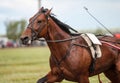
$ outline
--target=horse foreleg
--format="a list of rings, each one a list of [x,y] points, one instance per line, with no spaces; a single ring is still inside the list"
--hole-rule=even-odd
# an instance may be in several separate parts
[[[46,76],[38,80],[37,83],[49,83],[60,82],[64,79],[62,77],[56,74],[54,74],[51,72],[49,72]]]

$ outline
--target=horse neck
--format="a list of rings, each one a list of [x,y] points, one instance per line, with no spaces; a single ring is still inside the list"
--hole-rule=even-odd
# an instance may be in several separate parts
[[[62,30],[50,17],[49,22],[48,30],[47,37],[44,39],[53,41],[58,40],[62,40],[68,38],[70,38],[70,35]],[[60,43],[51,42],[53,43],[49,42],[47,43],[49,47],[52,54],[52,55],[56,56],[57,59],[59,59],[63,56],[64,56],[66,52],[70,46],[70,42],[72,41],[67,41],[65,42],[58,42]]]
[[[60,40],[68,38],[70,38],[70,35],[61,29],[50,17],[49,21],[48,30],[49,40]]]

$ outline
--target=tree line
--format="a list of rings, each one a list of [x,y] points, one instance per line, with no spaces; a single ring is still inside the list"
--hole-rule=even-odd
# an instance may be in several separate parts
[[[9,39],[14,40],[12,41],[17,41],[20,37],[27,24],[27,21],[24,19],[17,21],[13,20],[15,21],[7,21],[5,22],[6,30],[6,35],[8,38]]]

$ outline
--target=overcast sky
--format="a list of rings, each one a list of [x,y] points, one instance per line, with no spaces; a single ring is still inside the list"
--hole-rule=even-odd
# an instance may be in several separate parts
[[[93,18],[88,15],[88,13],[82,8],[85,6],[89,9],[89,13],[90,11],[97,19],[103,23],[106,27],[111,28],[116,27],[114,28],[120,27],[120,0],[42,0],[42,6],[44,6],[46,8],[53,8],[52,12],[56,15],[57,18],[69,25],[75,29],[80,31],[80,30],[98,29],[96,28],[101,27]],[[1,0],[0,5],[0,34],[4,34],[6,33],[6,29],[4,23],[9,20],[19,20],[23,19],[23,18],[27,20],[32,16],[38,11],[38,0]]]

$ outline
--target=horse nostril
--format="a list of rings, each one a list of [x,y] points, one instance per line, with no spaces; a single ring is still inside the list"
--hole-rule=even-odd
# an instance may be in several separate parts
[[[20,39],[23,41],[29,38],[27,37],[21,37]]]
[[[29,40],[29,37],[24,37],[24,40]]]
[[[25,36],[26,37],[21,37],[20,40],[21,40],[23,44],[27,44],[29,40],[29,37]]]

